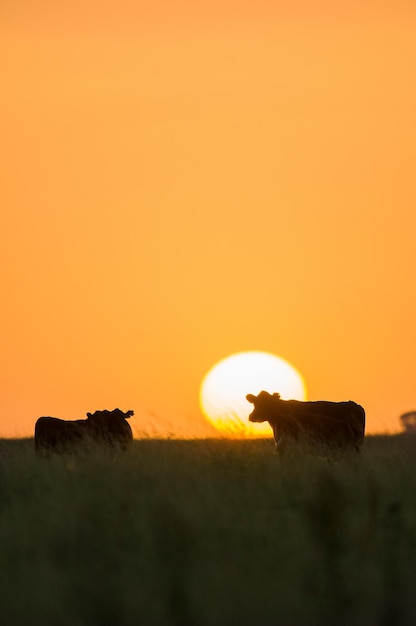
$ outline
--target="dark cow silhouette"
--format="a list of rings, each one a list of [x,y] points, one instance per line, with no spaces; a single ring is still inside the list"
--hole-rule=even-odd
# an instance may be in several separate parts
[[[87,413],[87,419],[71,421],[67,421],[52,417],[40,417],[37,421],[35,427],[35,447],[38,452],[57,452],[72,451],[83,448],[87,449],[94,446],[114,448],[125,451],[131,445],[133,438],[131,427],[126,420],[135,413],[131,410],[124,412],[117,408],[112,411],[107,410],[97,411],[93,413]]]
[[[353,401],[341,402],[318,401],[312,402],[306,402],[294,400],[282,400],[279,393],[271,394],[262,390],[258,395],[248,394],[245,398],[254,405],[254,409],[249,416],[249,422],[261,422],[268,421],[273,430],[277,450],[285,449],[287,444],[293,441],[305,440],[310,443],[336,448],[353,447],[358,451],[363,443],[365,427],[365,410]]]
[[[410,411],[401,415],[400,418],[401,422],[404,432],[413,434],[416,433],[416,411]]]

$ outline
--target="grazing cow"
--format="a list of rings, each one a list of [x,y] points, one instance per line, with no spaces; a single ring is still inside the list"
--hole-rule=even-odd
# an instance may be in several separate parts
[[[412,434],[416,433],[416,411],[410,411],[401,415],[400,418],[404,432],[407,433],[412,433]]]
[[[133,441],[132,430],[126,419],[135,414],[132,410],[124,412],[117,408],[112,411],[104,410],[87,413],[87,419],[71,421],[67,421],[52,417],[40,417],[37,421],[35,427],[35,447],[37,452],[56,452],[73,451],[79,449],[86,449],[96,446],[113,448],[126,451]]]
[[[261,422],[268,421],[273,430],[277,450],[284,449],[290,441],[306,440],[307,442],[334,448],[344,448],[351,447],[359,451],[364,439],[365,421],[365,411],[361,406],[352,401],[344,402],[332,402],[324,401],[306,402],[294,400],[282,400],[279,393],[271,394],[262,390],[258,395],[248,394],[245,398],[254,405],[254,409],[249,416],[249,422]]]

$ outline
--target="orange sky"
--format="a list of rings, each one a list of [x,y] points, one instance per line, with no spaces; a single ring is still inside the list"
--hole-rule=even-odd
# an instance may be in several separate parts
[[[206,371],[219,359],[242,350],[269,350],[292,362],[304,375],[310,399],[355,400],[367,409],[368,432],[397,430],[400,413],[416,408],[415,251],[416,63],[415,6],[412,0],[318,2],[214,1],[189,2],[75,1],[17,0],[2,7],[0,23],[2,172],[0,237],[2,305],[0,436],[30,435],[40,414],[76,419],[99,408],[135,409],[135,434],[210,435],[198,405],[199,384]]]

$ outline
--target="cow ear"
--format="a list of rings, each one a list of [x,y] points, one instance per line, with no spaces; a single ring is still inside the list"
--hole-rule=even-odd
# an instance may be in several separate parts
[[[134,415],[134,410],[128,410],[125,414],[125,418],[128,418]]]
[[[92,413],[88,412],[87,413],[87,418],[91,418],[92,417]]]
[[[247,394],[246,397],[247,401],[254,404],[256,402],[257,398],[255,395],[251,394]]]
[[[273,394],[273,398],[277,400],[280,400],[281,398],[280,394],[276,392],[274,393]]]

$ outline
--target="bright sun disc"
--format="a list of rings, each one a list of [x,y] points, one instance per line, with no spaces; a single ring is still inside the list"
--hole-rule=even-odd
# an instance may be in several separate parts
[[[302,376],[289,362],[268,352],[250,351],[234,354],[220,361],[207,373],[202,382],[200,390],[200,404],[203,412],[213,426],[224,434],[246,437],[262,436],[271,434],[271,429],[269,423],[249,423],[248,417],[253,407],[246,401],[246,395],[250,393],[256,395],[262,390],[272,393],[278,392],[283,399],[291,399],[306,400],[306,387]]]

